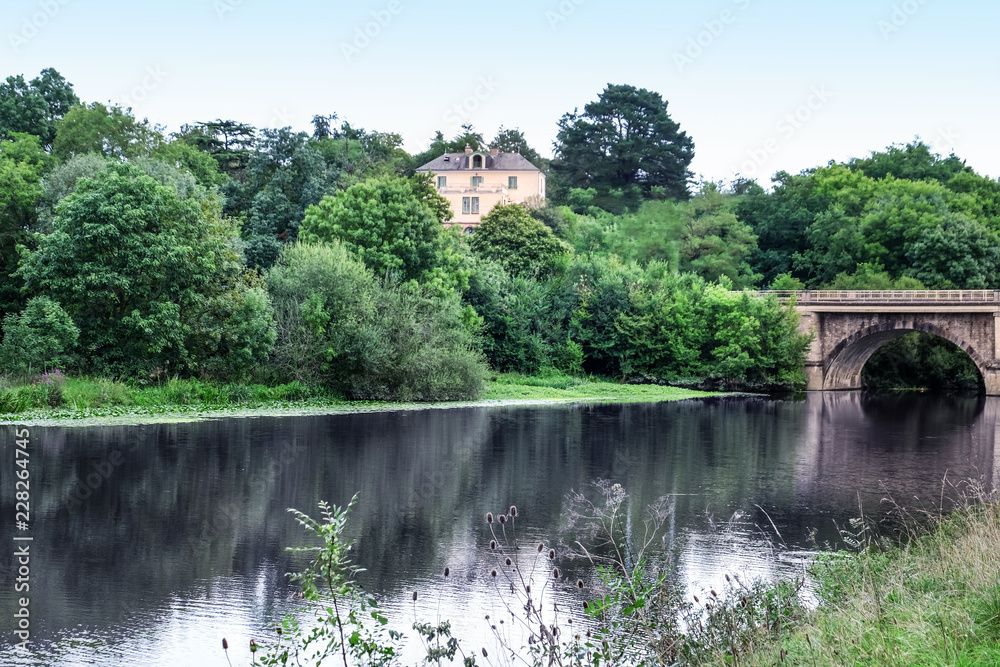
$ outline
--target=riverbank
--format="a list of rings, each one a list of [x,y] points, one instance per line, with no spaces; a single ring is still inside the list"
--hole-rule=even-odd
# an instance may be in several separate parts
[[[858,553],[822,555],[813,566],[820,605],[805,615],[804,621],[755,648],[751,654],[740,656],[739,665],[758,666],[781,664],[818,665],[909,665],[925,667],[940,665],[1000,665],[1000,511],[1000,505],[977,492],[974,499],[948,515],[933,520],[932,529],[909,527],[909,542],[902,548],[885,550],[870,540],[871,534],[863,525],[853,526],[846,537],[860,543]],[[720,654],[717,665],[731,665],[733,660]]]
[[[473,401],[426,403],[403,403],[348,401],[321,388],[294,383],[275,386],[203,383],[196,380],[172,380],[161,385],[138,387],[106,379],[56,377],[33,383],[0,387],[0,424],[57,425],[127,424],[194,421],[222,417],[298,416],[505,405],[536,405],[581,402],[660,402],[712,396],[717,394],[656,385],[625,385],[604,380],[559,376],[543,378],[500,374],[491,378],[481,398]]]

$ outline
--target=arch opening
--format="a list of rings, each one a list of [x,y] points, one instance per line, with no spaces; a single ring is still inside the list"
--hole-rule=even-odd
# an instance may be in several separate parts
[[[946,391],[985,391],[985,364],[975,349],[963,340],[931,324],[907,324],[889,322],[861,330],[846,338],[828,355],[824,363],[824,390],[849,390],[864,389],[885,390],[905,388],[916,388]]]

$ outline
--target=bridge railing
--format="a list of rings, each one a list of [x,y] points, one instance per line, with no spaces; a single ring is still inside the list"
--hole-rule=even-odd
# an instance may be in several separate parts
[[[957,303],[1000,303],[1000,290],[808,290],[802,291],[786,290],[758,291],[761,296],[773,295],[783,301],[794,298],[798,304],[841,303],[911,303],[936,304]]]

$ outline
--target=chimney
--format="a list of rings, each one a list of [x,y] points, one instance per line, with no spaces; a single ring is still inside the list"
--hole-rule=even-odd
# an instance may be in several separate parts
[[[466,147],[465,148],[465,155],[469,155],[473,153],[473,150],[470,144],[467,143]]]
[[[496,147],[491,147],[490,151],[490,155],[493,157],[497,157],[499,153],[499,149]]]

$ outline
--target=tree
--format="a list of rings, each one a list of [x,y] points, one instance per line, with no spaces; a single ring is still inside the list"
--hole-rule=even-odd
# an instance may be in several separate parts
[[[419,167],[447,153],[464,153],[466,146],[470,146],[474,150],[483,150],[488,147],[482,134],[476,131],[471,124],[465,124],[461,126],[461,131],[450,141],[445,139],[444,135],[441,131],[437,131],[428,149],[422,153],[413,156],[413,163],[415,167]]]
[[[280,373],[301,381],[329,386],[354,399],[403,400],[458,400],[478,397],[486,373],[458,297],[453,293],[444,298],[430,298],[404,287],[384,283],[338,241],[322,245],[288,244],[266,279],[276,308],[280,334],[274,356]]]
[[[572,253],[572,248],[556,237],[548,227],[533,218],[522,205],[498,205],[484,217],[471,240],[471,246],[474,251],[485,258],[499,262],[512,274],[533,277],[546,276],[558,271],[561,265]]]
[[[1000,238],[981,224],[961,214],[948,213],[940,224],[925,230],[909,245],[906,256],[910,264],[905,273],[920,281],[932,289],[1000,289]]]
[[[73,86],[53,68],[43,69],[39,76],[27,83],[22,75],[8,77],[4,83],[0,85],[0,139],[15,131],[36,135],[46,147],[52,147],[56,132],[56,123],[73,107],[79,104],[79,100],[73,91]]]
[[[312,122],[314,129],[313,138],[317,140],[325,139],[331,135],[331,127],[330,123],[338,118],[336,113],[328,115],[314,115]]]
[[[323,156],[328,169],[336,176],[338,188],[345,189],[367,178],[375,176],[400,176],[406,173],[411,165],[410,156],[402,149],[403,141],[401,135],[394,133],[367,131],[362,128],[356,128],[344,121],[339,129],[331,130],[328,136],[320,138],[315,134],[313,144]]]
[[[226,175],[220,171],[217,161],[210,155],[197,149],[192,144],[176,139],[161,144],[154,149],[153,156],[169,164],[178,169],[182,169],[191,173],[203,187],[210,188],[222,185],[226,180]]]
[[[121,160],[151,153],[163,139],[161,133],[149,123],[148,119],[137,120],[130,109],[114,105],[108,107],[100,103],[93,103],[87,106],[79,105],[72,108],[56,125],[56,131],[52,153],[64,161],[75,155],[92,153]]]
[[[493,140],[489,143],[491,148],[495,148],[504,153],[517,153],[539,168],[547,166],[548,161],[543,159],[534,149],[529,146],[522,131],[518,129],[505,129],[502,125]]]
[[[716,281],[725,276],[738,288],[753,285],[760,277],[750,269],[747,259],[756,249],[756,239],[749,226],[740,221],[733,212],[734,198],[721,193],[714,183],[706,183],[700,193],[687,202],[667,201],[650,201],[643,203],[636,213],[608,219],[605,234],[605,248],[626,260],[642,263],[662,262],[675,271],[692,272],[709,281]]]
[[[931,148],[918,139],[906,145],[891,145],[883,152],[873,152],[868,158],[854,158],[846,164],[851,170],[863,172],[869,178],[880,180],[890,175],[898,179],[915,180],[934,180],[945,183],[965,169],[965,162],[953,154],[945,158],[931,152]]]
[[[240,295],[252,289],[243,279],[234,226],[219,218],[218,206],[198,188],[185,198],[130,164],[113,164],[92,179],[82,179],[58,207],[52,234],[37,237],[37,251],[23,250],[19,272],[29,293],[48,297],[62,305],[80,331],[80,350],[93,372],[144,379],[157,372],[192,374],[214,355],[231,353],[234,347],[248,347],[255,358],[267,353],[274,334],[267,325],[252,327],[258,334],[257,338],[227,339],[219,322],[243,312]]]
[[[25,302],[20,290],[24,282],[13,274],[17,269],[17,247],[31,245],[31,234],[37,223],[35,208],[42,193],[38,168],[26,162],[17,162],[0,153],[0,320],[7,314],[19,311]]]
[[[559,122],[555,159],[551,166],[566,187],[596,188],[607,206],[615,207],[615,197],[622,203],[630,203],[627,198],[637,194],[646,199],[655,197],[658,193],[671,198],[688,199],[688,182],[692,176],[689,166],[694,156],[694,143],[669,116],[666,103],[658,93],[625,85],[609,84],[596,102],[587,103],[582,113],[566,113]]]
[[[230,181],[223,190],[226,197],[225,214],[244,220],[243,236],[247,243],[246,258],[249,266],[267,268],[273,265],[283,244],[294,241],[298,237],[299,226],[308,207],[319,203],[323,197],[334,190],[337,175],[328,168],[322,154],[306,133],[283,129],[263,129],[258,132],[257,140],[240,181]]]
[[[72,362],[73,354],[80,333],[69,316],[59,304],[46,297],[34,297],[20,314],[8,314],[3,321],[3,343],[0,347],[0,365],[4,370],[20,373],[39,372],[54,368],[65,368]]]
[[[209,154],[216,160],[220,171],[237,180],[241,180],[243,172],[247,167],[256,137],[256,130],[253,126],[235,121],[218,119],[214,121],[196,123],[194,126],[182,125],[179,133],[174,134],[175,138],[191,145],[201,151]]]
[[[410,181],[399,178],[378,178],[363,182],[323,199],[320,203],[307,209],[298,237],[305,242],[341,242],[379,276],[390,274],[405,280],[423,280],[442,264],[447,249],[441,223],[437,216],[415,193]]]

